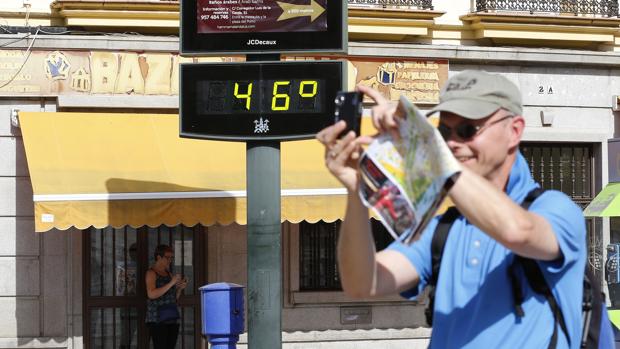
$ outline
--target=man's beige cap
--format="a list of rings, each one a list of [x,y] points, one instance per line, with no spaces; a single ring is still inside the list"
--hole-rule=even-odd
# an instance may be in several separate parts
[[[489,116],[496,111],[501,108],[505,109],[517,115],[522,115],[522,103],[521,94],[517,86],[505,77],[501,75],[488,73],[483,71],[466,70],[449,79],[440,92],[440,103],[431,110],[427,115],[440,111],[450,112],[469,119],[481,119]]]

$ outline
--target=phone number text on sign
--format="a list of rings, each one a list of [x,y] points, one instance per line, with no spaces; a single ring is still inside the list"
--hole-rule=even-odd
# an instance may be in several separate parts
[[[326,0],[288,0],[284,1],[268,0],[197,0],[197,33],[251,32],[279,32],[302,31],[327,31]]]

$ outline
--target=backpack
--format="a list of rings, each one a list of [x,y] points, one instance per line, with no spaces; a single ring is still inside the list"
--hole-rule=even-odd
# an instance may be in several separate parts
[[[582,317],[582,336],[580,348],[594,349],[613,348],[614,344],[612,325],[608,317],[605,301],[605,296],[602,292],[598,281],[594,276],[588,265],[586,263],[583,282]],[[554,327],[548,349],[553,349],[557,347],[558,330],[558,324],[570,344],[570,339],[562,312],[544,278],[543,274],[535,260],[515,255],[513,262],[509,268],[510,279],[512,284],[515,312],[518,317],[526,316],[521,306],[524,300],[518,278],[516,276],[516,268],[523,268],[528,283],[534,292],[544,295],[554,316]],[[425,310],[426,321],[431,327],[434,308],[435,290],[439,274],[442,255],[450,229],[455,220],[462,215],[453,206],[441,217],[436,228],[431,244],[432,274],[428,284],[430,290],[428,306]],[[527,210],[532,202],[545,191],[541,188],[537,188],[528,193],[521,206]]]

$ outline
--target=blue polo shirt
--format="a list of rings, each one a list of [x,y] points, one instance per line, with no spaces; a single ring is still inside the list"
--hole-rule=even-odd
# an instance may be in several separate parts
[[[436,291],[432,334],[430,348],[526,348],[531,349],[547,347],[552,335],[554,319],[551,310],[544,297],[532,291],[520,267],[518,275],[525,299],[523,305],[525,316],[519,319],[515,314],[514,303],[508,269],[513,260],[514,254],[473,225],[461,216],[453,225],[444,249]],[[532,203],[529,210],[546,218],[556,235],[562,256],[556,260],[548,262],[542,261],[538,262],[546,280],[561,308],[570,337],[570,348],[578,348],[581,337],[581,308],[583,276],[586,260],[586,231],[584,218],[580,208],[561,192],[547,190]],[[404,297],[414,299],[421,293],[431,277],[431,241],[439,218],[435,218],[425,230],[419,240],[409,246],[394,241],[388,248],[404,254],[421,276],[418,287],[402,293]],[[528,166],[522,155],[518,154],[509,177],[507,193],[514,202],[521,203],[529,192],[537,186],[530,174]],[[569,348],[568,342],[558,325],[558,348]]]

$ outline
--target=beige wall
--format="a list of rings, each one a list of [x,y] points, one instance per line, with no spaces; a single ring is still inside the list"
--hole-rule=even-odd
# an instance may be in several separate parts
[[[34,233],[32,191],[20,129],[11,125],[11,109],[34,111],[46,110],[53,111],[55,106],[43,100],[16,100],[0,99],[0,315],[0,348],[25,347],[63,348],[68,346],[67,338],[68,322],[67,314],[68,288],[68,232],[52,232],[45,234]]]

